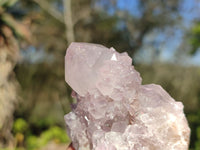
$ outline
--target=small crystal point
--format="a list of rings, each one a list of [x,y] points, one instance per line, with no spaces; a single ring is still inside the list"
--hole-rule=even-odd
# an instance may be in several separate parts
[[[183,112],[183,106],[181,102],[176,102],[161,86],[153,84],[145,85],[141,85],[141,77],[131,64],[133,60],[125,53],[117,53],[114,48],[107,48],[98,44],[80,43],[72,43],[67,50],[65,58],[65,80],[72,88],[74,90],[73,97],[77,99],[77,104],[69,114],[65,115],[65,120],[67,125],[68,133],[72,140],[74,148],[77,150],[162,150],[188,150],[190,131],[187,121]]]

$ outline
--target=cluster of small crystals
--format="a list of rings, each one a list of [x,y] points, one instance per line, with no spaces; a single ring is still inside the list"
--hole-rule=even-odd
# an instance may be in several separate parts
[[[72,95],[77,101],[77,102],[73,109],[69,114],[65,115],[65,121],[67,125],[68,133],[71,138],[73,145],[76,150],[162,150],[187,150],[188,148],[190,132],[187,121],[183,112],[183,106],[181,102],[176,102],[161,86],[153,84],[145,85],[141,85],[142,80],[139,74],[132,65],[132,59],[125,53],[118,53],[112,48],[109,49],[101,45],[85,43],[72,43],[67,50],[65,58],[65,77],[66,81],[74,91]]]

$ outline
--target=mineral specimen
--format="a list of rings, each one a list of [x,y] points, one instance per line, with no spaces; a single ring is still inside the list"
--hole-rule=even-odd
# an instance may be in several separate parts
[[[72,43],[67,50],[65,58],[65,79],[74,91],[72,95],[77,101],[73,109],[69,114],[65,115],[65,121],[67,125],[68,133],[71,138],[73,145],[76,150],[188,150],[190,131],[187,121],[183,112],[183,104],[180,102],[176,102],[161,86],[153,84],[145,85],[141,85],[142,80],[139,74],[132,65],[132,59],[125,53],[118,53],[112,48],[109,49],[101,45],[84,43]]]

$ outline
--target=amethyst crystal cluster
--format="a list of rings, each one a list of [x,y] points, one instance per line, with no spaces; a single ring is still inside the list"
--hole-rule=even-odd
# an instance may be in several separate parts
[[[176,102],[161,86],[153,84],[145,85],[141,85],[142,80],[139,74],[132,65],[132,59],[125,53],[117,53],[113,47],[109,49],[101,45],[84,43],[72,43],[67,50],[65,58],[65,77],[66,81],[74,91],[72,95],[75,98],[77,102],[72,111],[65,116],[65,121],[67,125],[68,133],[71,138],[73,145],[76,150],[187,150],[188,148],[190,132],[187,121],[183,112],[183,104],[180,102]]]

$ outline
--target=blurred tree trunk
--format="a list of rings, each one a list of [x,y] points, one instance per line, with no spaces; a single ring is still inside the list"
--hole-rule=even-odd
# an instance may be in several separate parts
[[[8,0],[4,1],[0,1],[0,56],[0,147],[5,147],[6,146],[13,147],[14,145],[14,139],[11,132],[12,128],[13,120],[13,115],[16,105],[18,102],[17,90],[18,88],[18,83],[15,77],[14,68],[19,58],[19,46],[17,37],[23,37],[27,40],[30,41],[30,32],[27,28],[22,22],[22,20],[21,19],[19,23],[7,10],[7,8],[14,6],[14,5],[17,1],[18,0],[13,1],[11,0]]]
[[[68,43],[69,44],[74,41],[77,41],[79,38],[80,37],[82,38],[81,41],[85,41],[89,42],[91,37],[90,36],[92,35],[88,35],[88,31],[85,29],[81,29],[81,35],[77,34],[75,27],[78,23],[81,24],[79,27],[82,26],[84,27],[85,24],[91,20],[91,14],[92,10],[91,6],[92,2],[91,0],[83,0],[85,1],[79,0],[74,1],[70,0],[63,0],[61,5],[63,5],[63,16],[62,13],[50,2],[46,2],[38,0],[33,0],[33,2],[37,3],[40,7],[40,8],[46,12],[51,16],[56,19],[59,23],[64,24],[65,28],[65,36]]]
[[[15,107],[17,103],[17,93],[16,95],[17,87],[17,82],[14,74],[13,69],[17,61],[19,53],[19,50],[17,42],[10,28],[6,26],[1,26],[0,41],[0,146],[4,146],[7,145],[12,146],[13,144],[13,138],[11,132],[13,120],[13,114]]]
[[[37,0],[32,0],[35,2],[44,10],[50,15],[60,22],[60,23],[64,23],[65,27],[66,37],[68,44],[69,44],[74,41],[75,41],[74,26],[73,20],[72,17],[72,5],[71,0],[63,0],[63,7],[64,5],[63,15],[52,6],[53,5],[48,3],[48,2]]]
[[[75,41],[74,28],[74,24],[72,20],[72,13],[71,4],[71,0],[63,0],[64,8],[64,18],[66,29],[66,36],[68,43],[69,44],[74,41]]]

